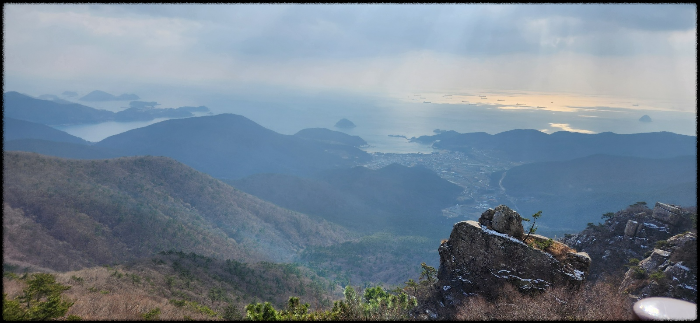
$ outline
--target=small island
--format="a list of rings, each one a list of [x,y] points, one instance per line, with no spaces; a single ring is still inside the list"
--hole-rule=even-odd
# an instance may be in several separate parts
[[[644,115],[638,120],[641,122],[646,122],[644,123],[652,122],[652,120],[648,115]]]
[[[345,118],[344,118],[340,120],[335,124],[335,127],[343,129],[351,129],[356,127],[356,125],[351,121]]]

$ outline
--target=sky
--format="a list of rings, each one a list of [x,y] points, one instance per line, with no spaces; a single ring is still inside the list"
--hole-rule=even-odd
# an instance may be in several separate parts
[[[495,4],[423,5],[48,5],[3,4],[3,91],[13,90],[34,95],[72,90],[82,95],[97,88],[114,94],[143,92],[143,88],[172,89],[206,90],[210,93],[245,92],[253,88],[267,94],[263,88],[310,93],[353,93],[358,95],[383,96],[406,100],[417,92],[444,98],[444,94],[509,93],[534,93],[538,96],[559,96],[560,107],[550,109],[567,109],[564,97],[614,97],[631,109],[631,102],[655,102],[651,110],[696,112],[697,56],[696,4],[635,5],[579,4],[530,5]],[[503,109],[522,108],[511,103]]]

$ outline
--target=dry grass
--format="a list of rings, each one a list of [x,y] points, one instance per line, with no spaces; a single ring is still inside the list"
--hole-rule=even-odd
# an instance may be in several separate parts
[[[208,316],[188,306],[182,307],[177,307],[170,303],[168,298],[153,292],[148,283],[142,284],[125,283],[123,278],[119,279],[111,275],[112,270],[102,267],[96,267],[72,272],[56,274],[57,282],[72,287],[63,293],[64,298],[74,302],[73,306],[69,310],[66,315],[76,315],[85,320],[143,320],[143,314],[158,308],[160,312],[156,319],[163,320],[183,320],[187,319],[200,320],[220,320],[220,318]],[[20,280],[3,277],[3,293],[7,294],[9,299],[19,295],[26,284]]]
[[[514,287],[507,285],[502,289],[501,296],[494,302],[490,302],[479,296],[472,298],[459,308],[455,319],[462,320],[559,320],[608,321],[631,320],[635,319],[632,313],[632,301],[625,295],[618,292],[617,285],[613,282],[598,281],[594,284],[587,285],[578,290],[572,290],[565,288],[557,288],[549,290],[539,295],[529,296],[519,293]]]
[[[573,252],[577,251],[562,243],[552,239],[552,243],[550,246],[543,250],[548,253],[555,257],[557,260],[561,261],[565,259],[567,254]],[[534,242],[543,242],[548,240],[549,238],[539,235],[531,235],[524,240],[525,243],[539,249]]]
[[[309,302],[314,310],[332,306],[332,301],[342,295],[338,287],[314,276],[309,276],[307,270],[290,265],[267,263],[246,264],[233,261],[223,261],[192,254],[174,252],[160,254],[150,259],[111,267],[95,267],[61,273],[54,273],[57,282],[72,287],[63,293],[63,297],[75,303],[66,315],[75,315],[85,320],[143,320],[145,314],[157,309],[160,313],[150,318],[162,320],[221,320],[227,308],[233,307],[241,315],[245,313],[244,307],[251,302],[270,302],[279,309],[285,305],[290,296],[299,296],[302,302]],[[9,274],[3,279],[5,292],[11,300],[19,295],[25,286],[24,281]]]

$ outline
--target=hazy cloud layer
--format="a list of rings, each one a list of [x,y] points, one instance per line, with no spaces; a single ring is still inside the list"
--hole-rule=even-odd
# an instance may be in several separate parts
[[[340,89],[377,93],[424,90],[468,90],[476,88],[515,90],[566,91],[582,93],[648,97],[675,97],[694,102],[696,77],[696,5],[4,5],[4,21],[6,90],[33,84],[63,83],[65,90],[109,89],[115,92],[134,92],[137,86],[145,84],[215,87],[222,91],[243,84],[253,84],[322,89]],[[67,88],[68,85],[93,88]]]

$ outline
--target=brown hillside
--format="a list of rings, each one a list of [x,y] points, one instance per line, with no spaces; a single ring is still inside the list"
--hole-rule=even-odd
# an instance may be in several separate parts
[[[166,157],[131,157],[103,160],[71,160],[23,152],[3,152],[3,212],[10,215],[3,220],[4,263],[29,264],[61,271],[72,270],[88,266],[117,263],[149,256],[163,250],[181,250],[224,259],[288,261],[306,246],[323,246],[346,240],[346,231],[325,221],[313,220],[306,215],[286,210],[242,192],[192,168]]]
[[[304,268],[288,264],[276,264],[265,262],[247,264],[230,260],[225,261],[189,253],[168,251],[160,253],[151,258],[123,265],[85,268],[80,270],[55,274],[57,282],[72,287],[62,295],[74,303],[66,315],[76,315],[85,320],[144,320],[143,315],[158,309],[159,314],[153,318],[161,320],[224,320],[227,306],[234,309],[234,319],[241,319],[245,312],[245,306],[252,302],[270,302],[279,308],[284,306],[290,296],[298,296],[304,302],[310,303],[314,309],[329,308],[334,300],[343,296],[340,287],[314,275]],[[20,275],[6,274],[3,280],[3,291],[11,299],[19,295],[26,285]]]

